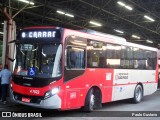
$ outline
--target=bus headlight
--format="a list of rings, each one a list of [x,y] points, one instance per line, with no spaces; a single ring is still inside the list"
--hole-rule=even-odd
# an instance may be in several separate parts
[[[57,88],[54,88],[51,90],[45,93],[44,99],[46,99],[56,94],[60,91],[60,87],[55,87]]]
[[[59,87],[57,87],[51,90],[52,95],[57,94],[59,91],[60,90]]]

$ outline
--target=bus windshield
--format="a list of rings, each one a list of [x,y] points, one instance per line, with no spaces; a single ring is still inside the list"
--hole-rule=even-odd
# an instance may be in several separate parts
[[[26,43],[28,44],[17,44],[16,64],[15,67],[15,74],[18,75],[25,76],[49,78],[61,76],[61,62],[62,45],[60,44],[48,44],[36,43],[30,44]]]

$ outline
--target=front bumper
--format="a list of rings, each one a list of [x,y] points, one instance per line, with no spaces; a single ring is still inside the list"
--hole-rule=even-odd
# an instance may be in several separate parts
[[[30,106],[41,108],[48,109],[60,109],[61,107],[61,101],[60,97],[56,94],[46,99],[42,99],[42,97],[37,97],[37,98],[36,100],[34,96],[34,99],[30,102],[25,102],[21,101],[21,99],[19,98],[22,98],[17,95],[19,94],[14,94],[13,96],[13,100],[17,103],[25,105]],[[32,97],[28,97],[31,98],[32,100]]]

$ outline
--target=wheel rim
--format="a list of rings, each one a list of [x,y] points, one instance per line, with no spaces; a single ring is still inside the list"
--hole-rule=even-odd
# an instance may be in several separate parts
[[[90,109],[93,110],[93,107],[95,103],[95,97],[93,93],[90,98]]]
[[[137,101],[140,101],[142,96],[142,89],[139,87],[138,86],[136,93],[136,97]]]

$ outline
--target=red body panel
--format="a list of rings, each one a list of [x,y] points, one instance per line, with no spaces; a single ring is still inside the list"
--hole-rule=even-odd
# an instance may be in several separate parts
[[[59,86],[63,83],[60,82],[63,80],[60,80],[56,82],[56,83],[48,85],[48,86],[40,88],[36,88],[32,87],[22,86],[18,85],[13,82],[12,83],[12,87],[13,91],[18,93],[21,94],[27,95],[40,96],[44,96],[45,93],[50,90],[54,88],[55,87]],[[40,91],[38,93],[35,91]]]
[[[86,75],[87,80],[86,84],[90,85],[89,86],[88,88],[91,88],[93,86],[97,86],[101,89],[102,95],[102,102],[112,101],[111,100],[112,96],[112,92],[113,78],[113,69],[100,69],[88,68],[86,71],[85,75]],[[111,75],[111,79],[110,80],[106,80],[106,75],[108,73]]]
[[[156,78],[156,83],[158,83],[158,80],[159,76],[158,78],[159,74],[159,68],[158,61],[159,57],[158,59],[159,54],[158,56],[159,51],[157,49],[157,59],[156,72],[156,76],[155,80]]]
[[[65,85],[64,92],[65,90],[64,96],[65,96],[63,100],[66,100],[63,102],[65,102],[62,107],[62,109],[65,109],[78,108],[85,105],[84,104],[84,103],[86,96],[87,93],[91,87],[95,86],[99,87],[102,93],[102,102],[106,102],[111,101],[112,95],[113,76],[113,69],[98,69],[88,68],[83,75],[80,76],[65,83],[63,84]],[[106,73],[111,73],[111,80],[106,80]]]

